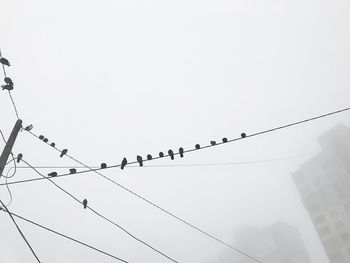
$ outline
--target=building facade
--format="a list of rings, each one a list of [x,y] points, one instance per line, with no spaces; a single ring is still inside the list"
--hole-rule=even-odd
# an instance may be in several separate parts
[[[350,263],[350,128],[343,125],[339,124],[323,135],[319,138],[319,142],[322,148],[321,152],[300,166],[299,170],[292,175],[302,201],[312,221],[321,241],[331,263]]]

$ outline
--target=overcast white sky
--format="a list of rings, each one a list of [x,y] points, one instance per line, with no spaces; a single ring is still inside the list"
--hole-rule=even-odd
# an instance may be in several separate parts
[[[3,54],[13,63],[7,72],[16,85],[13,94],[25,125],[33,123],[35,133],[44,134],[60,148],[68,148],[71,154],[89,165],[121,163],[123,156],[135,161],[137,155],[153,154],[182,146],[186,149],[224,137],[235,138],[242,132],[251,133],[293,121],[349,106],[350,62],[350,4],[349,0],[242,1],[208,0],[166,1],[106,1],[88,1],[0,0],[0,47]],[[138,168],[107,170],[105,174],[203,229],[236,246],[233,232],[243,225],[267,226],[281,220],[298,228],[313,263],[328,263],[310,220],[303,207],[290,175],[300,164],[320,151],[317,137],[339,122],[350,125],[349,112],[290,129],[188,154],[183,159],[154,161],[153,164],[181,164],[254,161],[289,157],[285,161],[233,166]],[[213,262],[226,248],[205,237],[91,173],[63,178],[55,181],[82,199],[87,198],[90,204],[143,239],[181,262]],[[46,181],[11,186],[14,199],[10,209],[17,213],[97,246],[131,262],[169,262],[82,208]],[[19,221],[20,226],[43,262],[114,262],[108,258]],[[0,263],[36,262],[6,214],[0,214]],[[55,151],[25,133],[20,133],[14,149],[14,153],[23,153],[25,159],[33,165],[76,165],[67,158],[60,159]],[[0,128],[8,136],[16,120],[7,92],[0,92]],[[21,169],[14,179],[21,179],[38,176],[28,169]],[[0,200],[9,200],[4,187],[0,189]]]

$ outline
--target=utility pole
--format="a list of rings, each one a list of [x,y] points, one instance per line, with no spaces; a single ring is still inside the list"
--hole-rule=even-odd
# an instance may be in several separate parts
[[[0,157],[0,177],[1,177],[9,156],[12,151],[12,149],[16,139],[19,132],[22,127],[22,120],[18,119],[15,124],[15,125],[13,129],[2,153]]]

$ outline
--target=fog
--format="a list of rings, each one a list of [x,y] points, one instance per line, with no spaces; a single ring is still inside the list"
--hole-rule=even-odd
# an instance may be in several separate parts
[[[237,138],[243,132],[249,134],[343,108],[349,107],[350,62],[349,1],[342,0],[328,1],[256,1],[155,1],[86,1],[0,0],[0,46],[2,53],[12,64],[6,72],[14,81],[13,96],[24,125],[34,124],[34,133],[44,135],[61,149],[67,148],[72,156],[91,166],[119,164],[124,156],[130,161],[136,161],[136,155],[158,155],[159,151],[195,148],[195,144],[207,145],[212,140],[220,141],[222,137]],[[143,167],[107,169],[102,173],[198,227],[239,248],[234,233],[244,225],[263,227],[279,222],[284,222],[298,229],[312,263],[329,263],[312,223],[302,203],[291,176],[304,162],[321,151],[317,138],[338,123],[350,126],[350,115],[346,112],[299,126],[185,154],[184,158],[154,160]],[[239,260],[251,261],[169,216],[93,173],[88,173],[54,179],[56,183],[73,193],[81,200],[86,198],[90,205],[140,238],[180,262],[217,263],[220,255],[226,254],[228,262]],[[107,251],[130,262],[170,262],[79,205],[47,181],[43,180],[10,186],[14,200],[8,210]],[[114,260],[21,221],[16,220],[42,262],[114,262]],[[60,158],[59,153],[25,132],[20,132],[13,150],[14,154],[22,153],[26,161],[35,166],[78,166],[67,157]],[[7,214],[0,212],[0,263],[37,262]],[[7,138],[17,119],[6,91],[0,91],[0,128]],[[18,169],[13,180],[39,177],[32,169]],[[149,167],[159,165],[207,164],[257,161],[256,163],[226,165]],[[6,187],[0,186],[0,199],[7,202],[9,198]],[[54,170],[63,173],[68,169],[40,169],[45,174]],[[0,141],[1,151],[5,144]]]

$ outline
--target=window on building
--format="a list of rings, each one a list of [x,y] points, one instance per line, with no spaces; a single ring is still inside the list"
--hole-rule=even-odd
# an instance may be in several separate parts
[[[330,260],[336,262],[339,260],[343,259],[343,255],[342,255],[341,251],[338,250],[330,254]]]
[[[348,204],[347,202],[344,206],[344,207],[346,211],[350,211],[350,201]]]
[[[341,235],[342,240],[345,241],[349,241],[350,239],[350,235],[347,233],[345,233]]]
[[[314,218],[314,220],[313,220],[315,225],[321,224],[322,223],[326,221],[324,216],[322,215],[319,216]]]
[[[344,223],[341,221],[339,221],[335,223],[336,228],[338,229],[342,229],[344,227]]]
[[[327,226],[328,227],[320,228],[318,231],[319,235],[322,236],[326,235],[330,233],[331,233],[331,229]]]
[[[333,218],[337,216],[338,216],[338,214],[337,210],[332,210],[331,212],[330,210],[330,214]]]

